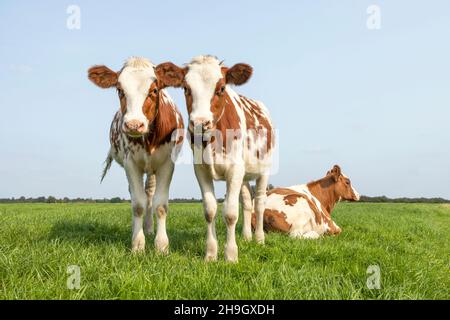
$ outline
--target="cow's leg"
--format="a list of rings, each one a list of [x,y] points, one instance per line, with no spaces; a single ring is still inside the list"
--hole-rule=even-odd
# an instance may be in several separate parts
[[[256,219],[255,236],[257,243],[264,243],[264,232],[263,228],[265,204],[267,196],[266,197],[266,192],[268,181],[268,175],[264,174],[259,177],[256,181],[255,194],[255,209]]]
[[[168,205],[169,189],[174,169],[174,164],[172,161],[168,160],[163,166],[156,171],[156,187],[152,205],[152,210],[155,214],[157,219],[157,227],[155,239],[155,247],[159,252],[164,253],[168,253],[169,247],[169,241],[166,230],[166,219],[168,212]]]
[[[342,230],[341,229],[334,221],[330,219],[327,223],[326,233],[333,235],[337,235],[341,233]]]
[[[242,229],[243,238],[248,241],[252,239],[251,223],[252,217],[252,212],[253,208],[252,204],[251,191],[250,185],[247,181],[242,184],[241,193],[241,199],[243,211],[243,231]]]
[[[227,190],[225,199],[223,207],[223,215],[224,219],[227,229],[227,238],[224,251],[225,253],[225,260],[231,262],[237,262],[238,258],[238,248],[236,243],[235,232],[235,227],[238,219],[239,213],[239,195],[243,181],[244,173],[244,168],[240,166],[235,166],[229,173],[226,183],[227,183]]]
[[[214,187],[213,180],[209,173],[200,165],[194,165],[195,173],[201,190],[204,210],[204,215],[207,222],[207,227],[206,250],[205,261],[216,261],[217,259],[218,245],[215,227],[215,220],[217,208],[217,203],[214,192]]]
[[[148,174],[147,177],[145,186],[145,190],[147,197],[146,216],[145,214],[144,229],[145,233],[149,235],[154,233],[153,222],[152,202],[155,191],[156,183],[156,179],[154,174]]]
[[[132,210],[132,252],[140,252],[144,251],[145,247],[145,237],[143,231],[143,219],[146,205],[147,201],[147,197],[145,193],[143,182],[143,171],[137,167],[135,163],[130,161],[125,164],[125,169],[129,185],[129,189],[131,198]]]

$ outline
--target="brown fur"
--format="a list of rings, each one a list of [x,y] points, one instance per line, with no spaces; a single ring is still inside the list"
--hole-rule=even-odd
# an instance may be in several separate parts
[[[178,87],[182,86],[187,69],[185,68],[181,68],[177,66],[171,62],[160,63],[155,69],[155,72],[159,81],[160,88],[164,88],[170,86],[174,87]]]
[[[228,84],[241,85],[247,82],[250,78],[253,72],[253,68],[249,65],[244,63],[239,63],[234,65],[232,68],[222,67],[222,71],[225,75],[226,83]]]
[[[345,200],[355,201],[355,195],[351,186],[350,180],[342,174],[341,168],[336,164],[327,174],[324,178],[308,183],[307,185],[310,191],[320,202],[330,215],[335,205],[341,198]]]
[[[110,88],[117,85],[118,79],[118,73],[114,71],[103,65],[98,65],[91,67],[88,71],[88,77],[93,83],[102,88]]]
[[[158,105],[158,109],[152,130],[149,135],[148,145],[148,149],[150,152],[155,148],[161,145],[171,141],[173,130],[184,128],[182,121],[180,121],[177,128],[176,113],[178,113],[177,109],[175,114],[171,105],[164,102],[164,99],[161,98],[162,93],[159,91]],[[179,115],[179,116],[181,120],[181,115]]]
[[[264,213],[264,230],[267,232],[275,231],[276,232],[283,232],[287,233],[290,231],[291,225],[286,222],[286,216],[283,212],[275,211],[277,210],[266,209]],[[256,215],[254,212],[252,215],[252,219],[251,224],[254,231],[256,227]]]
[[[216,124],[216,128],[221,132],[222,138],[223,147],[227,148],[227,143],[231,143],[227,141],[227,130],[240,130],[241,128],[240,119],[236,109],[232,103],[231,99],[225,91],[224,95],[225,103],[223,107],[225,109],[222,116]],[[235,131],[233,132],[239,133],[239,131]]]
[[[259,105],[252,100],[240,95],[240,98],[244,100],[248,104],[251,106],[250,113],[246,112],[245,113],[247,126],[247,130],[251,129],[256,130],[257,134],[263,134],[263,130],[265,130],[265,134],[267,135],[267,139],[266,152],[269,152],[272,148],[274,143],[273,138],[273,129],[269,121],[263,114],[261,109]],[[257,128],[256,125],[255,118],[258,120],[259,125]],[[263,157],[263,154],[259,155]]]

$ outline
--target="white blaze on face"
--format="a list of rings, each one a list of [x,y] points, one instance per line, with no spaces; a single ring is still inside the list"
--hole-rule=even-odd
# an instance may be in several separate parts
[[[144,58],[131,58],[126,61],[123,69],[121,71],[118,80],[126,98],[126,112],[124,116],[124,122],[135,120],[142,122],[145,126],[145,131],[147,131],[149,124],[147,119],[143,112],[143,104],[149,92],[150,87],[155,80],[156,82],[156,77],[153,64]]]
[[[351,186],[353,194],[355,195],[357,201],[359,201],[360,197],[360,195],[353,186]],[[344,177],[348,179],[348,177],[344,174],[342,174]]]
[[[358,201],[360,200],[360,194],[356,191],[357,190],[352,187],[353,193],[355,194],[357,202]]]
[[[188,66],[188,71],[185,77],[186,82],[190,88],[193,101],[192,106],[192,111],[189,119],[196,123],[199,119],[213,121],[213,116],[211,110],[211,100],[213,97],[217,83],[223,76],[221,70],[220,62],[215,57],[209,56],[200,56],[194,58]]]

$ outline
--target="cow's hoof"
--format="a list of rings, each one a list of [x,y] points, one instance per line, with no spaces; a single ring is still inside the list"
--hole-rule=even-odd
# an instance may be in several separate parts
[[[251,241],[252,239],[252,234],[251,232],[247,233],[249,232],[244,232],[243,235],[243,239],[246,241]]]
[[[132,242],[132,252],[135,253],[141,253],[145,251],[145,237],[143,233],[142,232],[138,234]]]
[[[155,240],[155,247],[158,252],[164,254],[168,254],[169,252],[169,241],[167,237],[163,238],[160,238],[156,237]]]
[[[236,246],[225,246],[225,260],[226,262],[237,263],[238,261],[238,247]]]
[[[265,237],[264,233],[260,234],[261,233],[255,233],[255,239],[258,244],[264,244],[265,242]]]
[[[206,263],[207,262],[213,262],[217,261],[217,254],[213,255],[211,255],[207,254],[204,259]]]

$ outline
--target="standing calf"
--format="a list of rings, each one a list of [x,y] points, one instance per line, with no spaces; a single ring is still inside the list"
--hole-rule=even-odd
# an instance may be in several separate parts
[[[156,249],[161,252],[167,252],[169,244],[166,229],[166,218],[168,211],[168,204],[169,188],[174,168],[174,161],[183,138],[183,121],[175,105],[168,94],[163,90],[166,85],[159,77],[161,70],[160,66],[156,66],[144,58],[130,58],[125,63],[121,70],[116,72],[105,66],[93,66],[88,71],[88,77],[93,83],[102,88],[116,88],[120,102],[120,108],[113,119],[110,130],[110,148],[102,178],[102,181],[113,159],[124,168],[127,176],[132,205],[132,252],[145,251],[145,236],[143,230],[143,221],[145,212],[145,229],[148,234],[153,233],[153,212],[157,217],[157,230],[155,240]],[[143,180],[143,175],[147,176],[145,186]]]
[[[273,150],[274,140],[273,129],[268,112],[262,103],[237,94],[229,85],[241,85],[247,82],[252,73],[252,67],[246,64],[237,64],[230,68],[224,66],[214,56],[197,56],[182,69],[169,62],[161,65],[163,81],[175,87],[183,87],[189,116],[189,130],[191,138],[191,146],[194,152],[194,169],[202,194],[205,216],[207,223],[206,260],[216,260],[218,247],[215,229],[215,220],[217,204],[214,192],[214,180],[226,180],[226,194],[223,209],[223,215],[227,228],[227,239],[225,247],[225,260],[234,262],[238,260],[238,249],[235,237],[235,229],[239,211],[239,195],[241,191],[244,204],[244,214],[243,235],[246,240],[251,239],[251,218],[252,206],[248,181],[256,179],[255,210],[257,214],[255,237],[258,242],[264,243],[263,214],[266,191]]]

